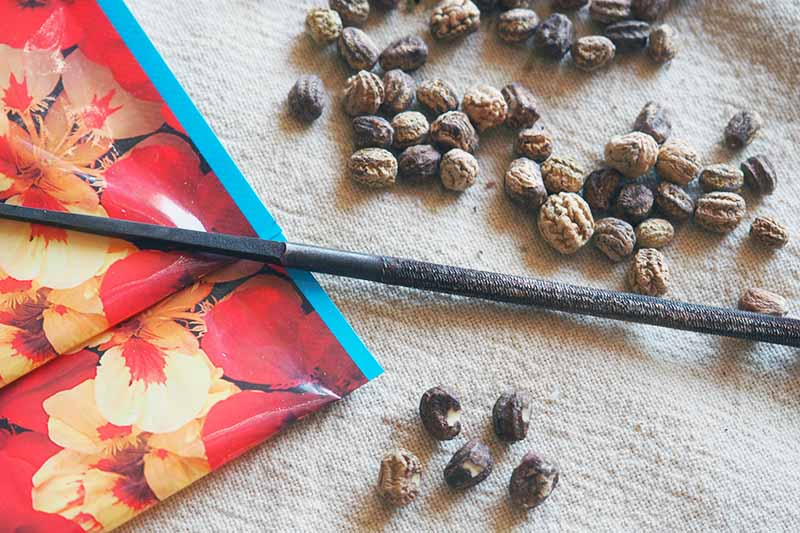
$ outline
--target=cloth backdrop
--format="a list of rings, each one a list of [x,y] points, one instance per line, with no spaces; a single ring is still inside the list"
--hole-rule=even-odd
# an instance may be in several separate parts
[[[320,532],[364,529],[395,531],[494,530],[580,531],[747,530],[786,531],[800,528],[800,350],[486,303],[321,276],[321,282],[387,371],[383,376],[132,522],[124,531],[264,531],[298,529]],[[349,121],[341,107],[340,94],[348,72],[333,46],[320,50],[303,32],[306,9],[325,0],[128,0],[132,10],[290,239],[622,290],[627,264],[612,265],[589,245],[574,257],[560,257],[542,242],[531,216],[511,206],[502,191],[502,176],[512,157],[513,134],[504,128],[483,135],[479,153],[480,183],[460,196],[442,191],[439,186],[399,186],[380,193],[356,187],[345,174],[352,146]],[[599,164],[604,143],[611,135],[627,132],[643,104],[652,98],[673,108],[674,136],[686,139],[701,152],[704,162],[734,162],[758,153],[768,154],[781,176],[776,194],[760,200],[747,193],[748,217],[732,235],[714,237],[690,225],[678,229],[674,243],[664,250],[674,277],[670,298],[733,307],[744,288],[758,285],[785,295],[800,313],[800,154],[800,101],[798,97],[800,4],[795,0],[678,0],[665,19],[683,34],[683,51],[670,65],[659,67],[640,54],[618,58],[608,71],[588,74],[538,58],[526,47],[509,47],[496,39],[493,19],[486,18],[480,32],[454,44],[432,44],[426,22],[433,1],[384,15],[374,10],[365,29],[381,47],[408,33],[420,34],[432,45],[429,62],[413,76],[448,78],[461,91],[475,83],[527,82],[539,97],[542,120],[554,134],[556,153],[572,155],[591,169]],[[380,456],[397,445],[417,453],[425,467],[421,495],[410,507],[395,512],[382,507],[374,492]],[[506,487],[512,470],[527,450],[535,450],[561,464],[561,484],[546,504],[528,515],[510,508]],[[416,413],[420,393],[438,383],[458,390],[465,412],[462,436],[440,444],[424,435]],[[470,436],[482,436],[491,446],[497,466],[486,482],[464,493],[451,493],[442,482],[442,470],[452,453]],[[507,447],[490,434],[490,411],[498,395],[509,388],[531,393],[535,412],[527,440]],[[329,105],[318,122],[304,127],[287,116],[285,98],[296,77],[309,72],[321,76],[329,94]],[[742,106],[758,110],[766,122],[761,135],[744,152],[731,154],[720,143],[726,121]],[[795,241],[774,255],[755,248],[746,237],[755,214],[775,216],[791,228]],[[549,1],[534,2],[540,16],[549,14]],[[579,35],[593,31],[582,22]]]

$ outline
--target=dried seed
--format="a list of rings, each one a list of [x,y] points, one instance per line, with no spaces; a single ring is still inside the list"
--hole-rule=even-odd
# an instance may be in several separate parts
[[[369,15],[370,9],[368,0],[329,0],[330,8],[338,12],[342,20],[346,26],[359,26],[366,22]]]
[[[440,40],[453,40],[477,31],[480,26],[480,11],[477,6],[469,0],[443,0],[435,6],[430,19],[430,29],[434,38]]]
[[[632,254],[635,248],[637,239],[633,227],[628,223],[620,219],[609,217],[598,220],[595,225],[595,231],[593,241],[596,247],[613,262],[620,262]]]
[[[451,149],[443,156],[440,166],[440,175],[443,186],[447,189],[455,191],[463,191],[470,187],[476,182],[479,170],[478,160],[471,154],[459,149]]]
[[[336,41],[340,36],[343,26],[340,15],[334,10],[326,8],[310,8],[307,14],[306,21],[306,31],[315,43],[322,45],[329,44]]]
[[[404,449],[396,449],[386,454],[381,460],[378,483],[378,495],[392,505],[400,507],[405,506],[412,502],[418,495],[421,481],[422,465],[418,458],[412,453]]]
[[[472,153],[477,149],[478,143],[478,137],[473,126],[466,114],[458,111],[449,111],[436,118],[431,125],[430,133],[432,141],[445,151],[451,148],[458,148],[466,151]]]
[[[659,249],[668,245],[674,237],[674,227],[669,221],[657,218],[652,218],[644,221],[637,226],[636,231],[636,239],[639,246],[643,248],[650,248]]]
[[[657,187],[655,202],[661,212],[667,217],[678,222],[682,222],[688,220],[692,215],[694,211],[694,203],[688,193],[678,186],[669,182],[662,182]]]
[[[512,502],[517,506],[524,509],[532,509],[543,503],[557,487],[559,479],[559,470],[556,465],[532,452],[528,452],[523,458],[520,464],[513,470],[509,485],[509,491]]]
[[[650,22],[655,21],[663,15],[670,5],[670,0],[632,0],[632,12],[633,18]]]
[[[533,10],[527,9],[512,9],[503,13],[498,17],[497,26],[497,33],[499,38],[506,43],[520,43],[526,41],[531,37],[539,22],[538,16]]]
[[[461,431],[461,425],[460,420],[462,411],[460,402],[452,392],[438,385],[426,391],[421,398],[419,409],[422,424],[429,434],[438,440],[450,440],[456,437]]]
[[[612,137],[605,147],[605,159],[607,164],[629,178],[636,178],[645,174],[655,166],[658,157],[659,147],[656,141],[649,135],[639,132],[634,132]]]
[[[769,248],[776,249],[784,247],[789,242],[789,235],[788,228],[771,218],[759,216],[755,218],[751,225],[750,232],[750,237],[759,244]]]
[[[386,73],[383,78],[383,82],[385,95],[381,110],[389,116],[393,116],[410,108],[413,104],[415,99],[416,85],[412,77],[399,69],[395,69]]]
[[[514,202],[521,206],[532,210],[536,210],[544,203],[547,198],[547,193],[544,184],[539,166],[529,159],[525,158],[520,158],[512,161],[504,177],[504,189],[509,198]]]
[[[742,110],[733,116],[730,120],[725,130],[725,141],[727,146],[732,149],[740,149],[749,144],[761,128],[763,121],[758,113],[746,110]]]
[[[388,148],[392,146],[394,135],[394,130],[389,122],[384,118],[377,116],[361,116],[353,119],[352,123],[354,134],[355,144],[357,148],[365,148],[369,147]]]
[[[747,159],[740,167],[743,172],[745,182],[750,189],[755,193],[759,195],[769,195],[773,193],[777,185],[777,175],[773,166],[769,160],[765,155],[757,155]]]
[[[485,480],[491,473],[493,466],[493,462],[489,448],[478,439],[474,437],[455,453],[444,470],[444,478],[449,487],[456,489],[466,489],[474,486]]]
[[[580,38],[572,45],[571,54],[573,61],[578,68],[584,71],[591,72],[607,66],[615,58],[616,48],[612,41],[602,36],[594,35]]]
[[[364,148],[356,152],[351,156],[349,164],[350,173],[353,180],[368,187],[379,188],[391,186],[395,184],[398,168],[397,161],[392,153],[387,150],[379,148]]]
[[[376,113],[382,104],[384,95],[384,90],[382,80],[376,74],[363,70],[349,78],[346,82],[344,92],[344,104],[346,112],[351,116],[366,115],[372,115]]]
[[[700,155],[687,143],[680,140],[672,140],[667,142],[660,148],[656,165],[656,169],[659,176],[663,179],[684,186],[689,184],[695,177],[700,169]]]
[[[650,32],[650,25],[642,21],[624,20],[626,21],[617,22],[606,27],[604,34],[615,44],[618,52],[628,52],[642,50],[647,46]]]
[[[741,189],[744,183],[744,175],[742,171],[733,166],[725,164],[714,164],[706,167],[701,171],[699,180],[703,191],[708,192],[714,191],[737,192]]]
[[[304,75],[297,80],[289,92],[288,99],[289,108],[292,115],[299,119],[307,122],[311,122],[317,119],[323,112],[325,105],[326,97],[323,84],[321,79],[314,75]]]
[[[462,100],[462,109],[479,131],[484,131],[500,125],[505,121],[507,115],[508,107],[506,102],[501,92],[493,87],[486,85],[479,85],[466,91]]]
[[[653,101],[646,103],[635,120],[633,129],[651,136],[659,144],[663,144],[671,134],[672,128],[670,117],[670,112],[665,106]]]
[[[677,54],[679,50],[679,34],[672,26],[665,24],[654,27],[650,33],[647,51],[649,56],[655,61],[661,63],[665,63],[671,61]]]
[[[532,91],[526,86],[520,83],[515,82],[505,86],[501,92],[508,106],[508,111],[506,119],[506,124],[512,129],[530,128],[539,120],[540,116],[536,109],[537,105],[536,99]]]
[[[553,148],[551,136],[541,128],[528,128],[519,132],[515,141],[515,150],[516,154],[533,160],[541,163],[551,156]]]
[[[621,189],[614,206],[614,211],[617,216],[626,220],[632,223],[637,223],[647,218],[654,204],[654,196],[651,190],[643,184],[628,184]]]
[[[398,177],[406,181],[416,183],[428,183],[433,181],[438,175],[441,158],[441,154],[431,145],[415,145],[404,150],[398,159]]]
[[[534,47],[547,56],[559,61],[570,49],[575,37],[575,31],[572,22],[565,15],[558,13],[554,13],[542,21],[537,27],[534,33]]]
[[[711,192],[702,196],[697,200],[694,217],[697,223],[706,230],[718,233],[727,233],[734,230],[744,217],[746,209],[746,203],[740,195],[730,192]]]
[[[563,254],[574,254],[590,240],[594,231],[594,221],[588,204],[578,195],[574,193],[560,193],[549,196],[539,211],[538,226],[540,233],[546,242],[557,251]]]
[[[440,79],[424,80],[418,87],[416,95],[420,104],[437,116],[450,111],[454,111],[458,109],[459,103],[458,95],[452,85],[447,81]]]
[[[494,430],[499,439],[506,442],[516,442],[522,440],[526,437],[529,427],[532,412],[530,400],[526,393],[519,392],[507,393],[500,396],[493,407],[492,417]]]
[[[339,52],[342,57],[352,69],[369,71],[374,67],[378,60],[379,54],[379,50],[370,37],[360,29],[352,27],[345,27],[339,38],[338,45]]]
[[[609,168],[603,168],[593,171],[587,178],[584,188],[583,194],[585,199],[592,209],[600,212],[604,212],[609,210],[615,201],[624,177],[616,170]]]
[[[650,296],[663,296],[668,290],[671,279],[670,273],[664,255],[658,250],[650,248],[642,248],[635,255],[632,261],[628,276],[628,283],[631,290],[637,293]]]
[[[385,71],[396,69],[400,69],[404,71],[412,71],[417,69],[426,63],[428,56],[428,48],[425,42],[419,36],[411,35],[396,40],[387,46],[380,55],[379,60],[382,69]]]
[[[552,156],[541,165],[541,171],[545,186],[548,192],[552,193],[565,192],[571,192],[576,193],[582,189],[587,174],[584,168],[574,159],[570,157]]]
[[[406,111],[396,115],[392,120],[391,124],[394,129],[394,146],[399,149],[403,149],[415,145],[423,144],[428,138],[430,127],[426,117],[421,113],[414,111]]]
[[[553,0],[552,5],[553,9],[559,11],[576,10],[584,6],[589,3],[589,0]]]
[[[785,316],[788,312],[788,304],[786,299],[782,296],[767,290],[759,288],[750,288],[739,298],[738,307],[740,310],[747,311],[775,316]]]
[[[592,0],[590,7],[590,15],[593,20],[602,24],[607,24],[631,18],[632,14],[632,6],[631,0]]]

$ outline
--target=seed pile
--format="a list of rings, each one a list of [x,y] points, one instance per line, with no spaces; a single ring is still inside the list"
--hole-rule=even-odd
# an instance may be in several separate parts
[[[528,452],[512,473],[509,483],[509,493],[511,504],[524,509],[532,509],[543,503],[557,486],[559,479],[559,470],[556,465],[533,452]],[[378,495],[393,506],[405,506],[412,502],[419,493],[423,472],[421,461],[411,452],[403,448],[389,451],[382,459],[379,472]],[[457,438],[462,432],[462,404],[451,390],[438,386],[430,389],[423,394],[419,406],[420,419],[426,432],[436,440],[447,441]],[[443,480],[453,490],[466,490],[479,484],[490,476],[494,467],[494,461],[489,447],[478,438],[471,438],[455,452],[443,470]],[[494,405],[491,416],[492,428],[499,441],[509,444],[522,441],[527,437],[532,416],[532,404],[527,394],[519,392],[501,394]]]

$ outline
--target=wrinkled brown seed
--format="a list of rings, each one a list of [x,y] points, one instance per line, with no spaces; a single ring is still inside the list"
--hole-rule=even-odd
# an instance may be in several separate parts
[[[546,242],[558,252],[566,255],[573,254],[589,242],[594,232],[594,220],[588,204],[578,195],[574,193],[560,193],[549,196],[539,211],[538,222],[538,228],[541,235]]]
[[[671,279],[670,272],[664,256],[659,250],[648,248],[642,248],[635,255],[632,261],[628,275],[628,284],[630,289],[637,293],[650,296],[662,296],[668,292]]]
[[[488,85],[483,84],[471,88],[466,91],[462,100],[462,109],[467,115],[475,126],[480,132],[499,126],[505,122],[508,110],[508,106],[505,99],[500,91],[493,87]]]
[[[632,14],[633,18],[650,22],[653,22],[662,16],[670,6],[670,0],[632,0]]]
[[[579,38],[571,47],[571,55],[574,63],[581,70],[589,72],[597,70],[606,66],[615,58],[616,48],[611,40],[605,37],[596,35]]]
[[[476,5],[469,0],[443,0],[435,6],[430,18],[430,29],[433,37],[439,40],[453,40],[465,36],[478,30],[480,26],[480,11]]]
[[[682,222],[691,218],[694,212],[694,203],[688,193],[677,185],[669,182],[662,182],[657,187],[656,191],[655,202],[662,214],[668,218],[677,222]]]
[[[473,438],[457,451],[450,460],[444,470],[444,478],[449,487],[460,490],[470,488],[484,481],[491,474],[493,467],[493,461],[489,448],[477,438]]]
[[[730,149],[740,149],[751,143],[753,139],[762,126],[763,121],[759,114],[753,111],[743,110],[734,115],[730,120],[725,129],[724,135],[726,144]]]
[[[710,192],[697,199],[694,217],[695,222],[706,230],[718,233],[727,233],[733,231],[743,219],[746,209],[745,201],[740,195],[730,192]]]
[[[440,165],[440,177],[443,185],[446,189],[456,191],[463,191],[472,186],[476,182],[479,172],[479,167],[477,159],[471,154],[465,151],[456,148],[448,151],[442,158]]]
[[[516,137],[514,149],[516,154],[533,160],[540,163],[544,161],[551,156],[553,149],[552,137],[543,129],[538,127],[536,128],[528,128],[520,131]]]
[[[633,129],[651,136],[658,144],[662,144],[668,139],[672,132],[671,115],[670,111],[664,106],[659,103],[652,101],[648,101],[644,106],[637,117],[634,123]]]
[[[393,154],[387,150],[379,148],[364,148],[354,153],[351,157],[349,163],[349,167],[351,178],[355,181],[363,185],[374,188],[379,188],[388,187],[394,185],[396,180],[398,168],[397,161]]]
[[[660,249],[668,245],[674,239],[674,227],[669,221],[657,218],[651,218],[640,223],[636,228],[636,240],[638,245],[643,248],[649,248]]]
[[[507,85],[500,91],[506,102],[508,110],[506,118],[506,125],[513,129],[530,128],[539,120],[540,116],[537,110],[537,105],[536,98],[531,90],[526,86],[520,83],[515,82]]]
[[[369,71],[374,67],[378,60],[380,51],[370,37],[360,29],[352,27],[347,27],[342,30],[338,43],[339,52],[342,57],[352,69]]]
[[[492,418],[494,431],[500,440],[507,442],[516,442],[524,439],[527,435],[531,418],[532,410],[530,399],[527,394],[521,392],[505,393],[500,396],[493,407]]]
[[[708,192],[714,191],[733,192],[738,192],[742,187],[744,183],[744,176],[741,170],[733,166],[725,164],[714,164],[706,167],[701,171],[699,179],[703,191]]]
[[[431,80],[426,80],[419,84],[416,95],[418,100],[421,105],[434,114],[438,116],[449,111],[454,111],[458,109],[459,103],[458,95],[452,85],[447,81],[440,79],[435,79]]]
[[[624,219],[632,223],[637,223],[647,218],[654,204],[654,196],[651,190],[647,186],[640,184],[628,184],[621,189],[614,205],[614,212],[617,217]]]
[[[777,185],[777,175],[773,166],[768,158],[764,155],[757,155],[747,159],[740,167],[743,172],[745,182],[750,189],[755,193],[759,195],[769,195],[773,193]]]
[[[659,176],[663,179],[683,186],[687,185],[695,178],[701,167],[699,154],[685,141],[675,139],[667,142],[659,149],[656,166],[656,170]]]
[[[536,210],[544,203],[547,198],[547,192],[544,185],[540,169],[538,165],[529,159],[525,158],[520,158],[512,161],[504,177],[504,189],[509,198],[514,202],[521,206],[532,210]]]
[[[396,115],[392,120],[391,124],[394,130],[394,146],[399,149],[403,149],[413,145],[422,144],[428,139],[430,128],[427,118],[423,114],[416,111],[406,111]]]
[[[532,509],[542,504],[557,487],[559,479],[559,469],[556,465],[534,453],[529,451],[523,458],[521,462],[513,471],[510,479],[509,488],[510,497],[514,505],[523,509]]]
[[[655,61],[659,63],[665,63],[670,61],[675,58],[679,50],[680,45],[678,32],[671,26],[666,24],[662,24],[652,29],[650,33],[647,51],[648,55]]]
[[[429,434],[438,440],[450,440],[456,437],[461,431],[461,424],[460,420],[462,412],[461,404],[452,391],[438,385],[426,391],[420,400],[419,413],[423,426]]]
[[[789,242],[789,233],[788,228],[772,218],[760,216],[755,218],[751,225],[750,232],[750,236],[754,241],[763,246],[774,249],[778,249],[783,247]]]
[[[631,0],[592,0],[590,7],[590,15],[593,20],[602,24],[607,24],[631,18],[632,14],[632,4]]]
[[[575,38],[575,31],[571,20],[561,13],[554,13],[542,21],[535,30],[533,43],[535,48],[545,55],[553,59],[560,60],[570,49]]]
[[[380,54],[379,61],[381,68],[385,71],[396,69],[400,69],[404,71],[413,71],[419,68],[426,63],[428,56],[428,48],[426,43],[418,36],[412,35],[397,39],[388,45]]]
[[[384,94],[384,99],[381,110],[389,116],[393,116],[401,112],[408,110],[413,104],[415,100],[416,85],[412,77],[401,70],[395,69],[388,72],[383,76]]]
[[[398,178],[413,183],[428,183],[435,180],[439,173],[439,167],[441,159],[441,155],[432,145],[414,145],[404,150],[398,158]]]
[[[623,176],[616,170],[609,168],[604,168],[591,172],[586,180],[583,193],[585,199],[592,209],[601,212],[605,212],[609,210],[615,201],[623,180]]]
[[[595,222],[595,231],[593,239],[594,245],[607,257],[612,261],[619,262],[630,256],[634,251],[637,239],[633,227],[628,223],[623,220],[611,217],[606,217]]]
[[[583,167],[573,158],[566,156],[552,156],[541,164],[541,171],[545,186],[549,193],[570,192],[577,193],[582,189],[587,173]]]
[[[363,116],[354,118],[352,123],[354,135],[355,145],[358,148],[375,147],[384,148],[388,148],[392,146],[394,135],[394,130],[389,122],[384,118],[377,116]]]
[[[642,21],[627,20],[614,23],[605,28],[604,35],[614,43],[618,52],[629,52],[643,50],[647,45],[650,32],[650,25]]]
[[[330,7],[339,13],[342,20],[346,26],[359,26],[366,22],[369,16],[370,8],[368,0],[329,0]]]
[[[376,74],[363,70],[358,73],[350,77],[346,82],[344,90],[344,104],[346,112],[351,116],[366,115],[372,115],[376,113],[382,104],[384,95],[384,90],[382,80]]]
[[[636,178],[645,174],[655,166],[658,157],[659,147],[656,141],[649,135],[639,132],[633,132],[623,135],[618,135],[611,138],[605,147],[605,160],[607,164],[629,178]]]
[[[422,466],[418,458],[412,453],[404,449],[396,449],[386,454],[381,460],[378,483],[378,493],[381,498],[392,505],[400,507],[405,506],[412,502],[418,495],[421,482]]]
[[[478,136],[467,115],[458,111],[449,111],[436,118],[431,125],[430,132],[431,138],[434,143],[445,151],[452,148],[458,148],[474,154],[478,146]]]
[[[307,14],[306,21],[306,31],[316,44],[325,45],[335,42],[339,37],[343,28],[341,17],[336,11],[326,8],[310,8]]]
[[[527,9],[511,9],[500,14],[497,20],[496,30],[499,38],[506,43],[520,43],[526,41],[531,37],[539,22],[538,16],[533,10]]]
[[[754,287],[749,289],[743,293],[738,302],[738,307],[740,310],[776,316],[785,316],[788,312],[788,302],[784,297],[768,290]]]
[[[318,77],[314,75],[304,75],[297,80],[289,92],[288,99],[289,108],[292,115],[301,120],[308,122],[312,122],[321,116],[325,106],[326,100],[326,96],[322,80]]]

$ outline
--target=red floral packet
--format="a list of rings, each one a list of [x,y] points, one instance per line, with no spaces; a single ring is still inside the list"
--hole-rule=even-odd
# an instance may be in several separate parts
[[[141,249],[132,243],[0,220],[0,386],[0,447],[0,531],[100,531],[113,529],[302,417],[338,399],[381,372],[379,367],[310,275],[244,261],[235,262]],[[45,2],[0,2],[0,161],[0,199],[18,204],[216,231],[280,238],[282,234],[120,1],[53,0]]]

